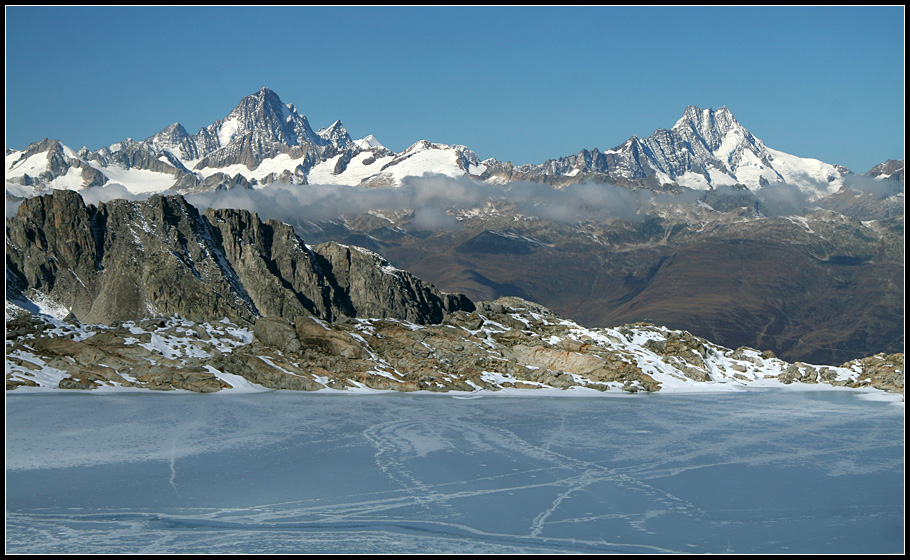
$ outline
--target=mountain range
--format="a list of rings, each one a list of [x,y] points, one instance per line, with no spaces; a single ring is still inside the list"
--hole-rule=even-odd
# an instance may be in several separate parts
[[[745,129],[725,106],[715,109],[686,108],[682,117],[669,129],[659,129],[646,139],[634,136],[620,145],[604,151],[589,149],[538,164],[515,165],[492,158],[481,161],[471,149],[460,145],[452,146],[420,140],[398,154],[386,148],[373,136],[353,141],[340,120],[315,131],[293,104],[284,104],[276,93],[266,88],[244,98],[227,116],[190,135],[179,122],[142,141],[126,139],[92,152],[84,147],[77,151],[49,138],[29,145],[23,150],[6,149],[6,186],[8,195],[30,196],[56,188],[75,189],[118,183],[134,193],[163,192],[189,193],[238,186],[249,188],[273,184],[336,184],[374,186],[400,186],[405,178],[433,174],[468,177],[497,184],[519,181],[541,182],[557,186],[592,181],[659,189],[677,186],[706,191],[720,186],[743,185],[753,191],[767,185],[786,184],[794,185],[812,200],[837,192],[853,173],[847,168],[770,149]],[[877,176],[889,176],[895,170],[877,169]]]
[[[770,149],[745,129],[727,109],[686,108],[677,124],[607,150],[590,149],[535,165],[483,160],[468,148],[421,141],[396,154],[372,136],[353,140],[340,121],[314,131],[305,116],[266,87],[244,99],[225,117],[191,135],[178,122],[141,142],[127,139],[96,151],[70,149],[53,139],[6,151],[6,196],[25,213],[7,223],[7,298],[35,308],[58,305],[85,321],[109,322],[160,313],[201,314],[245,321],[276,314],[290,319],[304,312],[326,320],[387,314],[391,301],[421,300],[399,306],[396,317],[430,323],[479,301],[514,296],[532,300],[593,328],[643,321],[692,332],[729,347],[747,346],[771,350],[786,359],[831,364],[903,348],[904,163],[890,159],[860,176],[843,167]],[[345,201],[336,215],[311,217],[309,199],[238,214],[211,202],[220,193],[231,193],[233,202],[271,196],[270,184],[296,196],[326,192]],[[153,196],[143,203],[122,201],[87,205],[54,190],[90,192],[92,187],[117,186],[132,198],[175,192],[212,203],[202,212],[178,197]],[[374,271],[395,269],[409,289],[390,289]],[[473,194],[459,201],[443,196],[436,207],[418,206],[447,190]],[[349,264],[365,255],[372,264],[353,275]],[[184,296],[172,297],[167,293],[176,273]],[[405,202],[386,203],[391,193],[405,195]],[[78,221],[65,227],[51,214]],[[267,213],[283,205],[277,222]]]

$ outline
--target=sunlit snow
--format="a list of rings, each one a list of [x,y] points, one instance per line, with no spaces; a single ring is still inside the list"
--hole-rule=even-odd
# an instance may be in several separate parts
[[[208,167],[196,170],[199,173],[204,177],[208,177],[217,173],[224,173],[232,177],[238,174],[242,175],[248,179],[260,181],[272,173],[279,175],[285,171],[293,171],[304,162],[305,157],[293,158],[287,154],[282,153],[270,158],[264,159],[255,169],[251,170],[244,164],[234,164],[221,167]],[[188,166],[195,162],[191,161],[184,164]]]
[[[172,174],[134,168],[128,169],[115,165],[101,166],[94,162],[89,162],[90,165],[101,172],[109,178],[109,184],[121,184],[130,192],[134,194],[162,192],[172,187],[177,180]]]
[[[236,133],[240,126],[240,122],[238,118],[234,117],[225,120],[220,127],[218,131],[219,142],[222,147],[228,145]]]
[[[834,166],[812,158],[803,158],[768,148],[768,152],[773,156],[772,166],[779,172],[786,182],[797,186],[799,190],[816,198],[837,192],[843,185],[843,178]]]
[[[373,153],[367,151],[358,154],[352,158],[343,172],[337,175],[333,172],[340,156],[336,156],[313,167],[307,174],[307,181],[311,184],[359,185],[362,181],[379,173],[385,165],[393,160],[394,156],[385,156],[377,158]]]

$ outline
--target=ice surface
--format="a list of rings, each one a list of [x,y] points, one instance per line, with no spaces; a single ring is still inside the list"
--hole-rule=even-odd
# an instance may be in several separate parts
[[[899,553],[903,551],[903,408],[838,391],[799,392],[757,389],[734,393],[603,396],[594,398],[388,394],[356,395],[274,391],[239,394],[18,392],[7,395],[7,553],[722,553]]]

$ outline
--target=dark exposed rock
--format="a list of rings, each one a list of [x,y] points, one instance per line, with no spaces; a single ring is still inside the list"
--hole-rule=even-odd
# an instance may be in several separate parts
[[[395,269],[383,258],[365,249],[328,242],[315,247],[317,261],[337,287],[337,306],[349,317],[394,317],[422,324],[441,322],[446,314],[459,310],[474,311],[474,304],[463,295],[442,293],[434,287],[419,280],[409,273]]]
[[[155,195],[142,202],[119,200],[86,206],[77,192],[56,190],[51,194],[23,200],[16,215],[7,221],[7,256],[8,300],[21,299],[35,290],[70,310],[79,321],[97,323],[141,319],[150,316],[176,314],[196,321],[226,319],[250,325],[259,316],[297,317],[311,315],[332,321],[340,317],[392,317],[422,323],[439,323],[447,313],[475,308],[465,296],[443,293],[406,272],[394,269],[379,257],[354,248],[332,244],[322,245],[323,254],[308,248],[289,225],[273,220],[262,222],[256,214],[241,210],[207,209],[202,215],[181,197]]]

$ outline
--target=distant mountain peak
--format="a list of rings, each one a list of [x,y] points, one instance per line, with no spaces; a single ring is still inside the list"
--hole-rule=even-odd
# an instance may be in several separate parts
[[[369,135],[362,139],[355,141],[355,144],[363,149],[386,148],[378,140],[373,134],[369,134]]]
[[[224,163],[236,153],[246,152],[250,157],[244,157],[244,163],[254,167],[261,161],[291,147],[301,146],[322,147],[329,143],[313,131],[304,115],[299,114],[293,105],[283,103],[278,95],[273,91],[264,87],[254,94],[245,96],[227,116],[200,131],[194,138],[200,147],[200,155],[207,156],[218,150],[230,148],[229,153],[219,154],[210,163],[218,162]]]
[[[703,137],[708,136],[723,136],[733,128],[742,128],[728,108],[724,105],[715,110],[710,108],[704,109],[691,105],[686,108],[684,113],[671,130],[680,131],[688,128]]]
[[[281,105],[283,104],[280,98],[276,92],[266,87],[263,87],[255,93],[244,97],[241,101],[241,105],[245,99],[251,98],[256,99],[259,104],[274,104]]]
[[[282,102],[279,96],[274,92],[267,88],[263,88],[256,93],[246,96],[238,103],[225,120],[233,118],[240,118],[246,120],[251,119],[258,122],[266,122],[274,118],[280,122],[286,121],[287,113],[291,112],[290,108]]]
[[[146,142],[168,144],[168,143],[175,144],[181,140],[190,137],[189,133],[185,129],[179,122],[175,122],[156,134],[146,139]]]
[[[346,130],[341,120],[337,120],[330,125],[331,126],[320,128],[317,132],[318,134],[329,133],[334,133],[340,131],[346,131]]]
[[[317,131],[316,134],[325,140],[339,148],[344,149],[354,144],[354,143],[345,128],[341,120],[336,120],[333,124],[326,128],[322,128]]]

